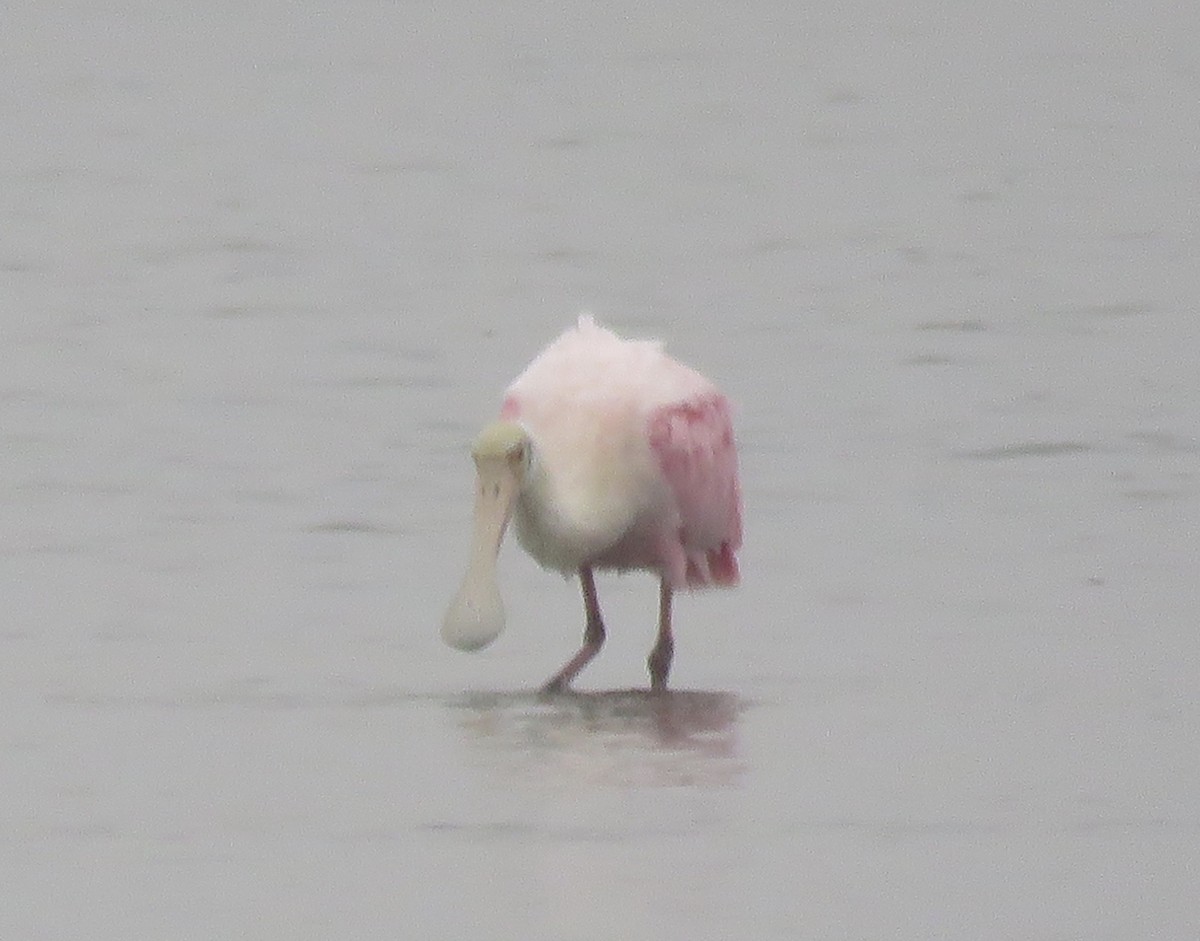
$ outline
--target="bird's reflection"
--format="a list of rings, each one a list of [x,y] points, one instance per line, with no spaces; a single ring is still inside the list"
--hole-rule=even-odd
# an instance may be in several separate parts
[[[737,743],[737,724],[745,703],[732,693],[709,691],[672,691],[619,690],[554,694],[468,692],[450,702],[460,713],[459,725],[468,733],[468,741],[484,747],[490,764],[511,773],[554,774],[573,779],[590,779],[617,785],[694,785],[735,783],[741,773]]]

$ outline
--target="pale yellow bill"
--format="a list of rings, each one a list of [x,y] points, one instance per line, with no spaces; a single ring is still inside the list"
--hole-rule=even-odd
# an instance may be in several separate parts
[[[496,564],[500,545],[510,518],[518,487],[518,481],[511,465],[501,457],[477,458],[477,487],[474,512],[474,527],[470,558],[461,587],[449,605],[443,620],[441,636],[448,645],[464,651],[478,650],[493,642],[504,628],[505,616],[496,576]]]

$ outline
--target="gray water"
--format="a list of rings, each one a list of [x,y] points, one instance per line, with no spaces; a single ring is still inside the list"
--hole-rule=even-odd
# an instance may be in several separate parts
[[[1200,579],[1199,239],[1200,17],[1193,4],[713,3],[151,3],[74,1],[9,7],[0,30],[0,796],[0,936],[7,939],[734,938],[1167,939],[1200,935]],[[674,697],[642,696],[657,589],[645,575],[600,580],[611,641],[570,697],[545,703],[530,693],[575,649],[583,621],[576,585],[545,573],[510,545],[501,562],[510,628],[487,653],[466,657],[441,645],[436,628],[466,556],[472,480],[466,444],[523,364],[583,308],[624,333],[654,337],[721,383],[735,402],[747,509],[742,588],[680,599]]]

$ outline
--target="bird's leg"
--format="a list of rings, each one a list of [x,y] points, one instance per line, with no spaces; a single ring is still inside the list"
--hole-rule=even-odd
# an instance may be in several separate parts
[[[661,582],[660,594],[659,621],[657,640],[647,660],[651,681],[651,690],[662,691],[666,689],[668,676],[673,656],[674,645],[671,629],[671,614],[672,588],[665,578]]]
[[[600,649],[605,639],[605,631],[598,602],[592,570],[587,565],[580,569],[580,576],[586,612],[586,621],[583,644],[576,654],[543,686],[542,692],[548,694],[564,691],[575,677]]]

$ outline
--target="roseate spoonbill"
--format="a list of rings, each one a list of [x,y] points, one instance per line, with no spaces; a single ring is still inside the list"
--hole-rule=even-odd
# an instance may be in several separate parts
[[[491,643],[504,627],[504,613],[495,573],[499,548],[510,518],[514,517],[518,541],[543,568],[580,575],[586,618],[582,648],[542,687],[544,692],[563,691],[603,645],[605,633],[594,582],[595,569],[648,570],[661,576],[657,639],[647,661],[653,690],[665,690],[673,653],[671,605],[675,590],[738,583],[736,553],[742,538],[741,505],[734,440],[727,400],[711,381],[663,353],[658,342],[624,340],[582,314],[577,324],[546,347],[507,390],[498,420],[483,428],[471,450],[477,471],[472,548],[463,584],[446,612],[440,634],[450,646],[473,651]]]

